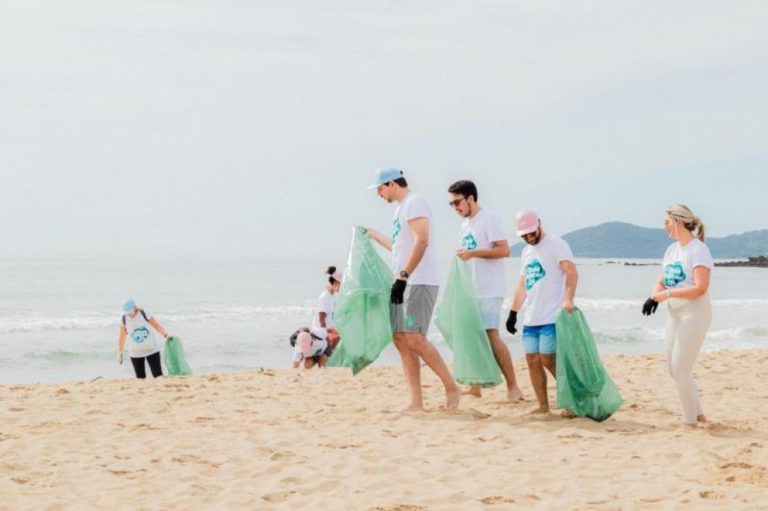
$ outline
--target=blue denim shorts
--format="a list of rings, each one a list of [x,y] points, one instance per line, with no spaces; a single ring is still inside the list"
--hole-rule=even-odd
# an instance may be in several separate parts
[[[522,336],[523,343],[526,354],[538,353],[547,354],[554,354],[556,351],[556,329],[555,324],[547,324],[536,326],[524,326]]]

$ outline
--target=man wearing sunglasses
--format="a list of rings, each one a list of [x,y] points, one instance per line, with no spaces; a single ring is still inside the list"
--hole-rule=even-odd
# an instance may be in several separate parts
[[[545,234],[538,216],[533,210],[521,210],[516,216],[517,233],[527,244],[522,253],[521,276],[516,289],[506,325],[507,330],[512,334],[516,333],[517,313],[525,305],[522,336],[531,382],[540,405],[530,413],[545,414],[549,413],[546,369],[556,378],[556,317],[561,308],[570,313],[574,308],[574,297],[578,279],[578,274],[569,245],[561,238]]]
[[[461,249],[457,251],[457,256],[464,261],[470,261],[473,285],[484,325],[495,359],[507,383],[507,398],[513,402],[524,399],[517,384],[513,363],[509,350],[499,335],[499,327],[501,320],[501,311],[506,293],[506,279],[505,264],[510,252],[501,217],[481,207],[477,201],[478,195],[476,184],[468,180],[454,182],[449,188],[449,204],[463,220],[460,232]],[[467,393],[481,398],[481,386],[471,386]]]
[[[438,351],[426,338],[439,289],[438,264],[434,240],[435,230],[431,206],[425,198],[410,191],[402,170],[390,167],[380,169],[376,172],[375,181],[369,188],[375,188],[379,196],[389,203],[398,202],[394,215],[392,235],[388,237],[371,228],[367,228],[369,236],[393,254],[393,268],[396,277],[391,289],[390,317],[394,343],[401,357],[410,394],[410,403],[406,411],[423,411],[423,402],[420,372],[420,358],[432,369],[441,380],[445,388],[447,409],[457,409],[461,392]]]

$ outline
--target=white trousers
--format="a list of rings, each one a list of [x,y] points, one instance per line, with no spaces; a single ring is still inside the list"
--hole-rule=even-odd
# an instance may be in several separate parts
[[[676,384],[683,411],[685,423],[692,424],[697,423],[697,416],[703,413],[699,398],[697,386],[692,375],[693,367],[711,323],[712,311],[709,295],[704,295],[693,300],[671,298],[667,302],[667,317],[665,342],[667,359],[669,371]]]

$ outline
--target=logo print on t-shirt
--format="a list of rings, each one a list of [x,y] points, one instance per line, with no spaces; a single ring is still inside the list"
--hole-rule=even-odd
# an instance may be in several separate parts
[[[466,250],[472,250],[476,249],[478,245],[476,241],[472,232],[469,232],[463,237],[462,242],[463,248]]]
[[[666,287],[674,287],[678,286],[681,282],[685,281],[687,277],[684,271],[682,264],[680,262],[676,262],[665,266],[664,271],[664,283]]]
[[[141,326],[133,330],[131,337],[134,343],[138,344],[142,344],[148,338],[150,334],[149,329],[145,326]]]
[[[393,224],[393,231],[391,240],[393,245],[395,244],[400,233],[401,229],[401,225],[399,221],[399,218],[395,218]]]
[[[530,291],[537,282],[545,277],[546,273],[543,267],[538,259],[535,259],[525,267],[525,287],[527,291]]]

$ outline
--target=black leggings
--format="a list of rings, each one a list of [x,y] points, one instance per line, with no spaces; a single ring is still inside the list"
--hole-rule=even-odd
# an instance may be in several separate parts
[[[146,378],[145,366],[144,362],[145,358],[149,365],[153,376],[156,378],[163,375],[161,365],[161,360],[160,353],[158,352],[146,357],[136,357],[138,358],[131,357],[131,361],[137,378],[142,379]]]

